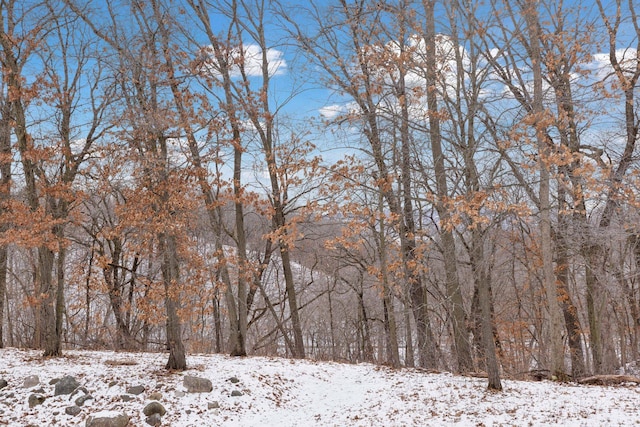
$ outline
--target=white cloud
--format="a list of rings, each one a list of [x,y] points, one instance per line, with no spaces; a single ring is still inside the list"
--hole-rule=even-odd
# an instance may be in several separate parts
[[[240,48],[233,48],[229,54],[228,62],[233,64],[230,67],[230,76],[236,79],[242,75],[242,68],[244,68],[244,73],[249,77],[258,77],[262,75],[263,57],[263,52],[259,45],[253,44],[248,44],[243,46],[243,50],[241,53]],[[268,66],[269,75],[273,76],[286,74],[287,68],[287,64],[282,51],[275,49],[268,49],[264,58]],[[206,57],[203,69],[216,76],[220,76],[220,67],[217,63],[211,45],[202,49]]]
[[[245,72],[251,76],[258,76],[262,75],[262,69],[263,53],[259,46],[252,44],[245,46],[244,59]],[[287,66],[286,62],[284,58],[283,52],[273,49],[268,49],[266,53],[266,59],[268,66],[269,74],[270,76],[285,74]],[[239,68],[234,72],[239,74]]]
[[[637,66],[638,58],[638,51],[634,48],[628,48],[626,49],[619,49],[615,51],[615,56],[624,72],[629,74],[633,74]],[[613,73],[613,68],[611,64],[609,53],[598,53],[593,55],[593,66],[599,78],[602,80]]]
[[[327,119],[331,120],[336,118],[340,115],[345,113],[346,109],[344,105],[334,104],[320,108],[319,112],[321,116]]]
[[[73,155],[77,155],[81,153],[85,147],[87,142],[86,138],[79,138],[70,141],[70,148]]]
[[[341,119],[346,119],[352,116],[357,116],[361,114],[361,110],[357,103],[352,101],[341,104],[334,104],[323,107],[319,109],[319,112],[323,118],[330,120]]]

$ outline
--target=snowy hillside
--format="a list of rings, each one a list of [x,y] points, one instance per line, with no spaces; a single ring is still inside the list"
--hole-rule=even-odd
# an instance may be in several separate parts
[[[633,386],[612,387],[565,385],[543,382],[504,381],[505,392],[496,394],[485,391],[485,380],[443,374],[430,374],[414,370],[393,370],[383,367],[268,358],[233,358],[217,355],[189,356],[190,371],[170,374],[163,367],[166,361],[165,354],[68,351],[62,359],[41,359],[38,352],[13,349],[0,349],[0,379],[8,383],[0,391],[0,425],[19,426],[84,426],[90,416],[124,413],[130,418],[129,426],[146,426],[143,410],[154,399],[167,410],[163,416],[156,415],[148,421],[163,426],[433,426],[450,425],[493,426],[532,425],[593,426],[637,425],[640,421],[640,388]],[[61,394],[51,380],[73,376],[80,385],[73,394]],[[185,376],[202,378],[205,385],[205,392],[187,392]]]

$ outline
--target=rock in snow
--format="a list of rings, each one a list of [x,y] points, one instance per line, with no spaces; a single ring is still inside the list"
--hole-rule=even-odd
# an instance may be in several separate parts
[[[30,408],[33,408],[41,404],[45,401],[46,397],[44,395],[35,393],[36,394],[31,394],[28,398],[28,404]]]
[[[166,411],[162,404],[156,401],[148,403],[143,410],[144,415],[149,416],[150,416],[154,414],[158,414],[161,416],[165,415]]]
[[[72,394],[74,390],[80,386],[78,382],[74,377],[70,376],[66,376],[61,379],[55,383],[55,389],[54,396],[62,395]]]
[[[127,388],[126,393],[133,395],[139,395],[143,393],[146,389],[143,385],[135,385],[137,386],[132,386]]]
[[[159,392],[154,392],[150,394],[149,394],[148,398],[151,400],[155,400],[158,401],[162,399],[162,394]]]
[[[188,375],[184,377],[183,384],[189,393],[212,392],[213,388],[211,381],[205,378],[196,377]]]
[[[76,405],[74,405],[66,408],[65,409],[65,413],[68,415],[75,416],[77,415],[82,411],[80,407]]]
[[[36,375],[31,375],[27,377],[26,377],[23,382],[23,388],[30,388],[34,387],[40,383],[39,377]]]
[[[86,427],[126,427],[129,422],[129,418],[126,414],[110,411],[106,411],[97,413],[89,417],[86,422]]]
[[[162,423],[160,414],[156,413],[157,414],[153,414],[145,419],[145,421],[148,425],[155,426],[160,426],[161,424]]]

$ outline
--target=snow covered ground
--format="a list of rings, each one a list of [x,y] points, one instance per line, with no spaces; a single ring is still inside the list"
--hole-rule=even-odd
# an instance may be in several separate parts
[[[106,411],[125,413],[130,417],[130,426],[146,426],[143,409],[154,397],[166,408],[161,426],[427,426],[465,425],[474,426],[597,426],[640,425],[640,388],[636,386],[583,386],[545,382],[503,381],[504,393],[486,392],[486,380],[444,374],[431,374],[409,369],[396,370],[365,364],[356,365],[259,357],[234,358],[218,355],[189,355],[190,370],[172,374],[163,369],[166,359],[165,354],[68,351],[60,359],[42,359],[39,352],[0,348],[0,378],[9,384],[0,391],[0,425],[19,426],[84,426],[88,417]],[[80,394],[55,396],[51,379],[73,375],[92,397],[82,405],[80,413],[74,416],[64,412]],[[201,393],[184,393],[183,379],[186,374],[211,380],[213,391]],[[42,404],[32,407],[28,403],[29,396],[38,392],[46,398]],[[25,378],[38,375],[39,384],[25,388]],[[138,395],[127,393],[129,387],[142,385],[146,390]]]

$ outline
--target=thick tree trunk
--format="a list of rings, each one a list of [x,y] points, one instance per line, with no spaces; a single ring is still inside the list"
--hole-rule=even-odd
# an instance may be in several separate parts
[[[214,323],[215,341],[214,353],[221,353],[223,348],[222,345],[223,338],[222,333],[222,325],[220,300],[217,290],[212,300]]]
[[[478,291],[478,304],[480,309],[481,333],[482,346],[488,378],[488,389],[493,390],[502,390],[502,386],[500,378],[500,369],[497,358],[496,351],[496,343],[494,339],[494,327],[492,313],[492,297],[490,289],[490,276],[483,264],[485,259],[484,252],[484,244],[481,230],[477,228],[472,231],[472,254],[471,259],[472,269]]]
[[[561,182],[565,175],[571,181],[571,191],[567,190],[567,186],[560,182],[557,190],[559,207],[558,222],[558,229],[554,234],[556,241],[556,249],[558,288],[558,294],[565,322],[572,365],[572,375],[575,380],[585,375],[585,365],[581,339],[581,326],[569,289],[569,249],[576,240],[572,240],[568,233],[572,230],[578,230],[578,248],[584,248],[584,242],[592,239],[589,231],[590,225],[587,216],[586,203],[584,199],[583,182],[585,178],[576,171],[580,169],[580,143],[570,73],[573,63],[571,59],[564,57],[547,65],[550,83],[553,86],[559,118],[557,126],[561,145],[574,156],[574,161],[558,166]],[[561,50],[565,50],[564,42],[561,38],[558,42]],[[560,15],[558,25],[562,28],[564,17]]]
[[[4,348],[4,335],[3,331],[4,327],[5,302],[6,296],[7,274],[7,259],[8,253],[7,246],[3,245],[0,248],[0,348]]]
[[[169,357],[166,368],[170,370],[187,370],[186,353],[182,338],[182,324],[178,313],[180,296],[179,281],[179,272],[177,248],[175,237],[170,235],[159,234],[160,248],[162,252],[162,271],[165,294],[166,322],[166,332]]]
[[[559,378],[564,377],[564,352],[561,332],[562,328],[562,316],[558,302],[558,296],[553,261],[553,246],[551,229],[550,172],[549,158],[550,152],[548,145],[547,130],[544,124],[545,120],[545,113],[543,101],[543,78],[542,71],[541,38],[537,5],[536,1],[526,1],[523,12],[527,25],[527,30],[530,43],[530,52],[533,80],[533,96],[531,124],[535,133],[538,151],[538,162],[540,178],[539,187],[539,195],[540,235],[539,240],[542,262],[543,286],[545,291],[548,317],[547,328],[547,337],[549,348],[549,369],[551,373]]]
[[[380,261],[380,273],[382,278],[383,296],[383,306],[384,322],[387,363],[394,367],[400,366],[400,361],[398,343],[397,328],[393,300],[393,295],[390,288],[389,282],[387,260],[387,247],[385,233],[383,196],[380,192],[378,203],[378,211],[380,219],[378,229],[378,249]]]
[[[587,261],[585,276],[586,286],[586,293],[587,317],[589,325],[589,339],[592,358],[592,369],[594,374],[598,374],[603,373],[603,346],[601,332],[600,314],[597,308],[597,303],[599,297],[597,276],[595,270],[602,260],[600,257],[602,254],[597,245],[589,249],[585,249],[585,253]]]
[[[437,198],[436,207],[441,224],[441,230],[440,235],[442,243],[446,290],[451,312],[451,317],[458,371],[463,372],[473,370],[473,363],[466,325],[466,317],[457,269],[457,257],[454,238],[450,222],[450,213],[444,202],[449,195],[440,127],[437,88],[437,66],[434,0],[422,0],[425,13],[425,28],[424,39],[428,58],[430,58],[426,63],[427,107],[428,111],[429,133],[435,173]]]
[[[558,242],[557,255],[557,262],[558,291],[561,303],[562,312],[564,317],[567,334],[567,339],[570,353],[573,379],[578,379],[584,376],[586,373],[584,354],[582,346],[582,329],[578,315],[577,307],[574,305],[573,300],[569,291],[569,271],[567,248],[568,242],[563,238]],[[558,230],[561,234],[565,230]]]
[[[435,348],[435,339],[433,335],[428,314],[427,295],[421,280],[417,283],[411,283],[409,292],[411,299],[411,305],[416,328],[418,351],[420,366],[429,369],[435,369],[437,366],[437,360]]]
[[[370,332],[369,321],[366,309],[363,292],[361,290],[358,294],[358,319],[360,339],[361,360],[366,362],[373,363],[375,362],[374,357],[373,345],[372,345]]]
[[[12,154],[11,131],[11,104],[8,99],[1,99],[0,136],[0,212],[4,212],[6,208],[4,204],[11,196],[11,180],[12,176],[11,172]],[[8,245],[0,245],[0,348],[4,347],[3,325],[4,327],[4,309],[7,281],[7,270]],[[6,231],[6,225],[0,223],[0,233]]]
[[[244,222],[244,210],[243,206],[241,178],[242,174],[242,155],[243,149],[240,145],[240,135],[236,126],[233,131],[235,147],[234,148],[234,158],[233,187],[235,199],[235,226],[238,262],[237,297],[238,314],[236,346],[231,351],[231,356],[246,356],[246,343],[248,314],[247,295],[247,282],[252,282],[248,269],[246,236]]]
[[[383,293],[383,305],[386,353],[387,363],[394,367],[400,367],[400,361],[398,343],[397,328],[392,294],[389,283],[387,261],[387,249],[383,216],[384,211],[383,198],[380,193],[378,204],[380,218],[378,232],[378,248],[380,260],[380,271],[382,279]]]
[[[61,355],[60,342],[60,338],[57,333],[56,328],[55,302],[56,288],[53,282],[54,253],[48,248],[41,246],[38,250],[38,263],[36,276],[38,280],[39,296],[39,308],[42,325],[40,342],[43,348],[45,357],[53,357]]]
[[[109,299],[116,323],[117,335],[115,346],[117,350],[130,350],[134,349],[133,340],[123,312],[124,302],[122,295],[122,289],[120,286],[120,279],[117,267],[111,264],[103,268],[103,276],[107,285],[108,291]],[[120,258],[118,253],[114,252],[113,260],[116,262]]]
[[[299,358],[305,358],[305,352],[301,322],[299,317],[299,313],[297,299],[297,294],[291,266],[289,251],[285,244],[280,243],[280,254],[283,268],[287,298],[294,337],[295,351],[292,357]]]
[[[618,42],[620,36],[619,31],[623,28],[619,23],[628,16],[633,17],[636,41],[640,36],[640,29],[638,25],[637,2],[617,2],[617,8],[614,16],[607,16],[607,10],[601,0],[595,0],[607,32],[609,44],[609,60],[613,68],[616,79],[615,85],[624,93],[625,141],[625,146],[617,167],[611,171],[605,206],[598,225],[598,230],[603,231],[609,227],[620,200],[619,194],[621,185],[628,170],[636,159],[635,154],[640,128],[637,111],[637,89],[640,78],[640,50],[636,50],[635,57],[626,55],[624,63],[620,60]],[[597,280],[598,266],[607,255],[608,249],[599,242],[589,242],[590,246],[585,249],[589,253],[584,257],[588,263],[587,268],[587,307],[590,329],[592,353],[595,373],[601,373],[604,368],[603,343],[600,330],[601,326],[597,305],[602,303],[598,294],[598,284]],[[606,352],[613,355],[614,349],[609,347]],[[628,10],[624,10],[620,5],[628,4]]]
[[[398,64],[399,76],[396,86],[396,96],[401,106],[400,129],[401,159],[401,176],[402,190],[399,196],[402,201],[402,210],[403,218],[401,224],[402,231],[401,236],[402,253],[409,280],[414,310],[414,316],[418,333],[418,352],[421,366],[432,369],[436,367],[437,362],[433,336],[430,323],[426,294],[421,274],[418,267],[420,263],[416,256],[417,243],[415,238],[416,232],[413,207],[411,153],[412,148],[410,134],[409,94],[407,93],[405,80],[406,74],[403,64]],[[401,33],[401,39],[405,40],[405,35]]]
[[[413,336],[411,324],[411,305],[412,305],[410,296],[407,296],[404,304],[405,306],[404,312],[405,334],[405,365],[408,367],[415,367],[415,362],[413,340]]]
[[[57,282],[56,288],[55,315],[56,355],[61,355],[61,349],[64,331],[63,326],[63,321],[66,308],[65,305],[65,276],[66,254],[66,249],[63,247],[62,238],[63,231],[61,229],[58,236],[59,242],[56,270]]]
[[[383,296],[383,304],[384,326],[385,332],[386,362],[393,367],[400,367],[400,360],[398,348],[397,325],[395,316],[393,300],[389,290],[385,288]]]

